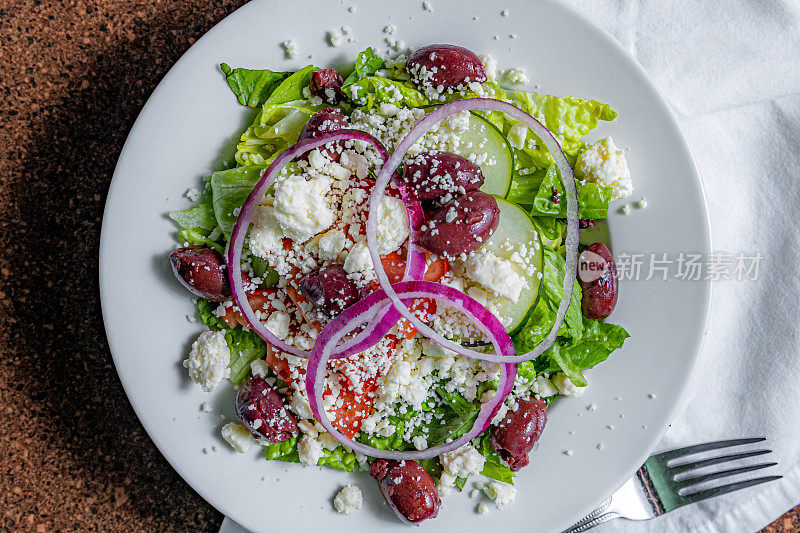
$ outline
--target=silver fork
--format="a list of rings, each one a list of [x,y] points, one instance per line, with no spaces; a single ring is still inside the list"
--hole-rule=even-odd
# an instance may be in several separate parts
[[[698,469],[771,453],[771,450],[761,449],[671,465],[674,461],[699,453],[761,442],[767,438],[748,438],[712,442],[678,449],[650,456],[632,478],[595,510],[563,533],[581,533],[617,517],[632,520],[648,520],[683,506],[742,489],[779,479],[779,475],[761,477],[697,491],[696,486],[709,481],[778,465],[774,462],[743,466],[700,475],[688,474]]]

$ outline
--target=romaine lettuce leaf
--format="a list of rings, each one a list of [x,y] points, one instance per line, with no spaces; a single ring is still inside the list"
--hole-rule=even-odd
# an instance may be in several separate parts
[[[482,475],[507,483],[513,484],[515,472],[509,468],[495,452],[491,445],[490,436],[490,431],[486,430],[480,437],[480,441],[477,450],[487,459],[481,472]]]
[[[237,164],[241,166],[256,166],[265,167],[269,165],[275,157],[297,142],[301,132],[307,121],[321,106],[311,106],[307,100],[296,100],[285,103],[266,103],[252,125],[243,133],[237,146],[237,151],[235,156]]]
[[[355,105],[369,110],[382,103],[391,103],[398,106],[411,107],[419,107],[429,104],[428,99],[410,83],[392,80],[375,76],[367,76],[344,88],[344,93]]]
[[[309,86],[311,78],[313,72],[320,69],[312,65],[309,65],[293,73],[281,82],[272,92],[269,97],[264,103],[266,105],[277,105],[304,99],[303,90]]]
[[[372,48],[368,48],[359,53],[354,64],[353,70],[343,82],[343,89],[365,77],[374,75],[376,72],[384,67],[384,60],[375,54]]]
[[[227,325],[223,319],[213,314],[214,310],[218,304],[204,299],[197,299],[197,313],[202,322],[206,324],[211,331],[217,331],[229,329]]]
[[[266,101],[280,83],[290,76],[291,72],[274,72],[266,69],[260,70],[254,70],[242,68],[231,69],[229,65],[222,63],[220,67],[226,78],[228,84],[240,104],[251,107],[259,107]]]
[[[518,184],[514,189],[512,201],[523,204],[532,204],[531,215],[538,216],[565,218],[567,212],[565,190],[557,167],[554,162],[548,168],[539,186],[534,190],[527,190]],[[608,210],[612,197],[612,188],[589,182],[577,185],[577,196],[579,207],[579,214],[581,218],[603,219],[607,217]],[[552,199],[554,188],[558,193],[560,201],[555,203]]]
[[[266,344],[254,331],[250,330],[246,331],[239,327],[225,332],[226,340],[231,351],[231,357],[229,366],[230,370],[230,381],[238,386],[250,373],[250,362],[264,357],[266,352]]]
[[[211,180],[211,184],[213,207],[217,222],[227,241],[229,241],[234,226],[238,217],[238,211],[260,178],[263,168],[252,166],[246,166],[228,170],[213,172]]]
[[[358,469],[358,463],[355,452],[342,446],[332,450],[323,449],[323,456],[316,465],[321,466],[326,466],[347,472],[352,472]],[[286,462],[300,463],[299,455],[297,447],[299,438],[291,438],[278,443],[271,443],[264,447],[266,460],[276,460]]]

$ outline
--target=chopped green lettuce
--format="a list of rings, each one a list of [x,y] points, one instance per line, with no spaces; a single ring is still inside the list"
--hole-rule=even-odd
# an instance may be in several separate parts
[[[359,53],[354,64],[353,70],[344,81],[343,88],[345,88],[368,76],[373,76],[376,72],[384,67],[384,61],[381,57],[376,55],[370,46],[363,51]]]
[[[319,108],[313,106],[306,100],[297,100],[286,103],[266,103],[251,126],[243,133],[238,144],[235,156],[237,164],[241,166],[256,166],[265,167],[269,165],[275,157],[297,142],[303,128],[310,118]]]
[[[289,72],[274,72],[266,69],[260,70],[254,70],[242,68],[231,69],[229,65],[221,62],[220,67],[225,76],[226,81],[240,104],[251,107],[259,107],[268,99],[278,85],[292,74]]]
[[[310,84],[311,77],[313,72],[320,69],[312,65],[309,65],[293,73],[285,79],[273,90],[268,99],[264,101],[264,105],[276,105],[305,99],[303,92]]]
[[[237,328],[226,331],[225,336],[229,347],[231,351],[231,357],[229,366],[230,370],[230,381],[236,385],[238,385],[246,378],[250,375],[250,362],[264,357],[266,353],[266,344],[254,331],[250,330],[246,331],[238,326]]]
[[[225,236],[226,240],[230,240],[231,234],[238,217],[238,211],[245,201],[260,178],[263,168],[249,166],[214,172],[211,178],[212,199],[215,216],[221,230]]]
[[[347,472],[352,472],[358,469],[359,466],[355,452],[342,446],[340,446],[333,450],[323,449],[323,457],[318,461],[317,466],[326,466]],[[271,443],[264,447],[266,460],[276,460],[286,462],[300,463],[298,448],[298,438],[291,438],[278,443]]]
[[[367,76],[351,84],[344,91],[345,95],[357,106],[370,110],[382,103],[390,103],[402,107],[419,107],[429,104],[428,99],[410,83],[402,81],[397,81],[375,76]]]

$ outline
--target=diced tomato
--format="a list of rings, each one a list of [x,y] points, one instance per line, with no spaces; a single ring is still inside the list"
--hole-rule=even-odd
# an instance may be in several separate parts
[[[438,281],[449,271],[449,264],[446,259],[426,251],[426,268],[424,276],[424,281]]]
[[[399,253],[395,251],[381,257],[381,263],[386,273],[390,283],[395,283],[401,281],[405,272],[406,261]]]
[[[274,295],[278,293],[277,289],[258,289],[246,293],[248,301],[254,312],[259,311],[268,314],[275,310],[271,302],[271,295],[274,300]],[[237,326],[250,327],[242,313],[236,306],[226,307],[226,314],[222,317],[231,329]]]

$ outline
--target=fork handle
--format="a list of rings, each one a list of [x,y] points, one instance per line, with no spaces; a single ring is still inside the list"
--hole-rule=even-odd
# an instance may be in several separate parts
[[[601,514],[587,521],[585,519],[564,532],[565,533],[582,533],[603,523],[621,517],[618,513],[613,511]]]
[[[611,519],[611,517],[606,518],[599,522],[595,522],[609,507],[612,501],[612,497],[609,497],[596,509],[574,524],[562,533],[578,533],[589,529],[599,524]],[[584,529],[579,529],[585,525],[589,526]],[[587,524],[592,523],[592,526]],[[610,515],[611,513],[606,513]]]

